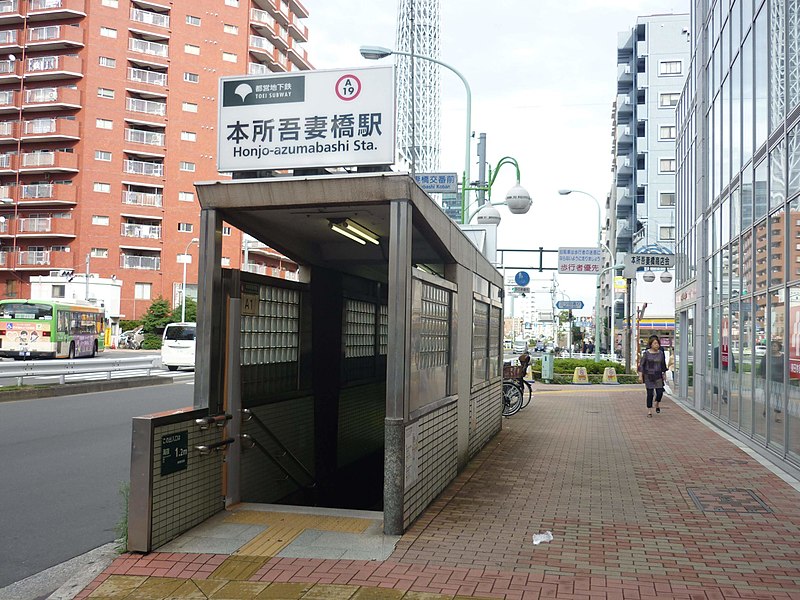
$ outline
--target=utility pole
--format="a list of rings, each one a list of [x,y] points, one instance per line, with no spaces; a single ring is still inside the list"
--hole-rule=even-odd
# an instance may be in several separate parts
[[[85,300],[88,301],[89,299],[89,285],[90,269],[90,265],[91,253],[90,252],[86,254],[85,263],[86,267],[85,268]]]
[[[631,288],[631,278],[626,279],[625,304],[624,310],[625,316],[625,321],[627,325],[625,329],[625,372],[630,374],[631,366],[632,342],[631,338],[632,326]]]
[[[486,133],[480,133],[477,148],[479,167],[479,185],[480,189],[478,193],[478,206],[484,206],[486,198],[485,197],[487,184],[486,177],[486,166],[487,162],[486,143]],[[467,181],[468,185],[471,183]]]

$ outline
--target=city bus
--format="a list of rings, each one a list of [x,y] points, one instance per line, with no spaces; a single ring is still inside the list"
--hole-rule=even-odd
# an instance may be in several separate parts
[[[19,359],[48,358],[72,358],[84,356],[94,356],[99,352],[104,350],[104,310],[89,304],[76,302],[64,303],[52,300],[35,300],[7,299],[0,301],[0,357]]]

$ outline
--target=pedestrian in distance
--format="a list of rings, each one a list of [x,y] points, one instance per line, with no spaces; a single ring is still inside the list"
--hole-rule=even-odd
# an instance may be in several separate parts
[[[656,413],[660,413],[660,402],[663,396],[666,377],[667,366],[664,352],[661,348],[658,336],[652,335],[648,340],[648,347],[643,353],[638,366],[639,382],[645,384],[647,394],[646,399],[646,403],[648,410],[648,417],[652,417],[653,402],[655,396],[655,405]]]

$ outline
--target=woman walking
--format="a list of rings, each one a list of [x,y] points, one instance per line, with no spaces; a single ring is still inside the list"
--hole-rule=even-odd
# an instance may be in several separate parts
[[[665,379],[667,368],[664,351],[661,349],[658,336],[652,335],[648,340],[648,347],[642,355],[638,368],[640,383],[644,383],[646,387],[647,397],[646,401],[648,410],[648,417],[652,417],[652,412],[654,397],[655,395],[655,403],[656,413],[660,413],[660,402],[663,396]]]

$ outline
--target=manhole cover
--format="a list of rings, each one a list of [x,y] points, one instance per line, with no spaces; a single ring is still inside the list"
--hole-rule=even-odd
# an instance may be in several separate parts
[[[752,490],[740,488],[687,488],[687,492],[699,510],[705,512],[728,513],[736,513],[740,514],[753,513],[765,514],[773,512]]]

